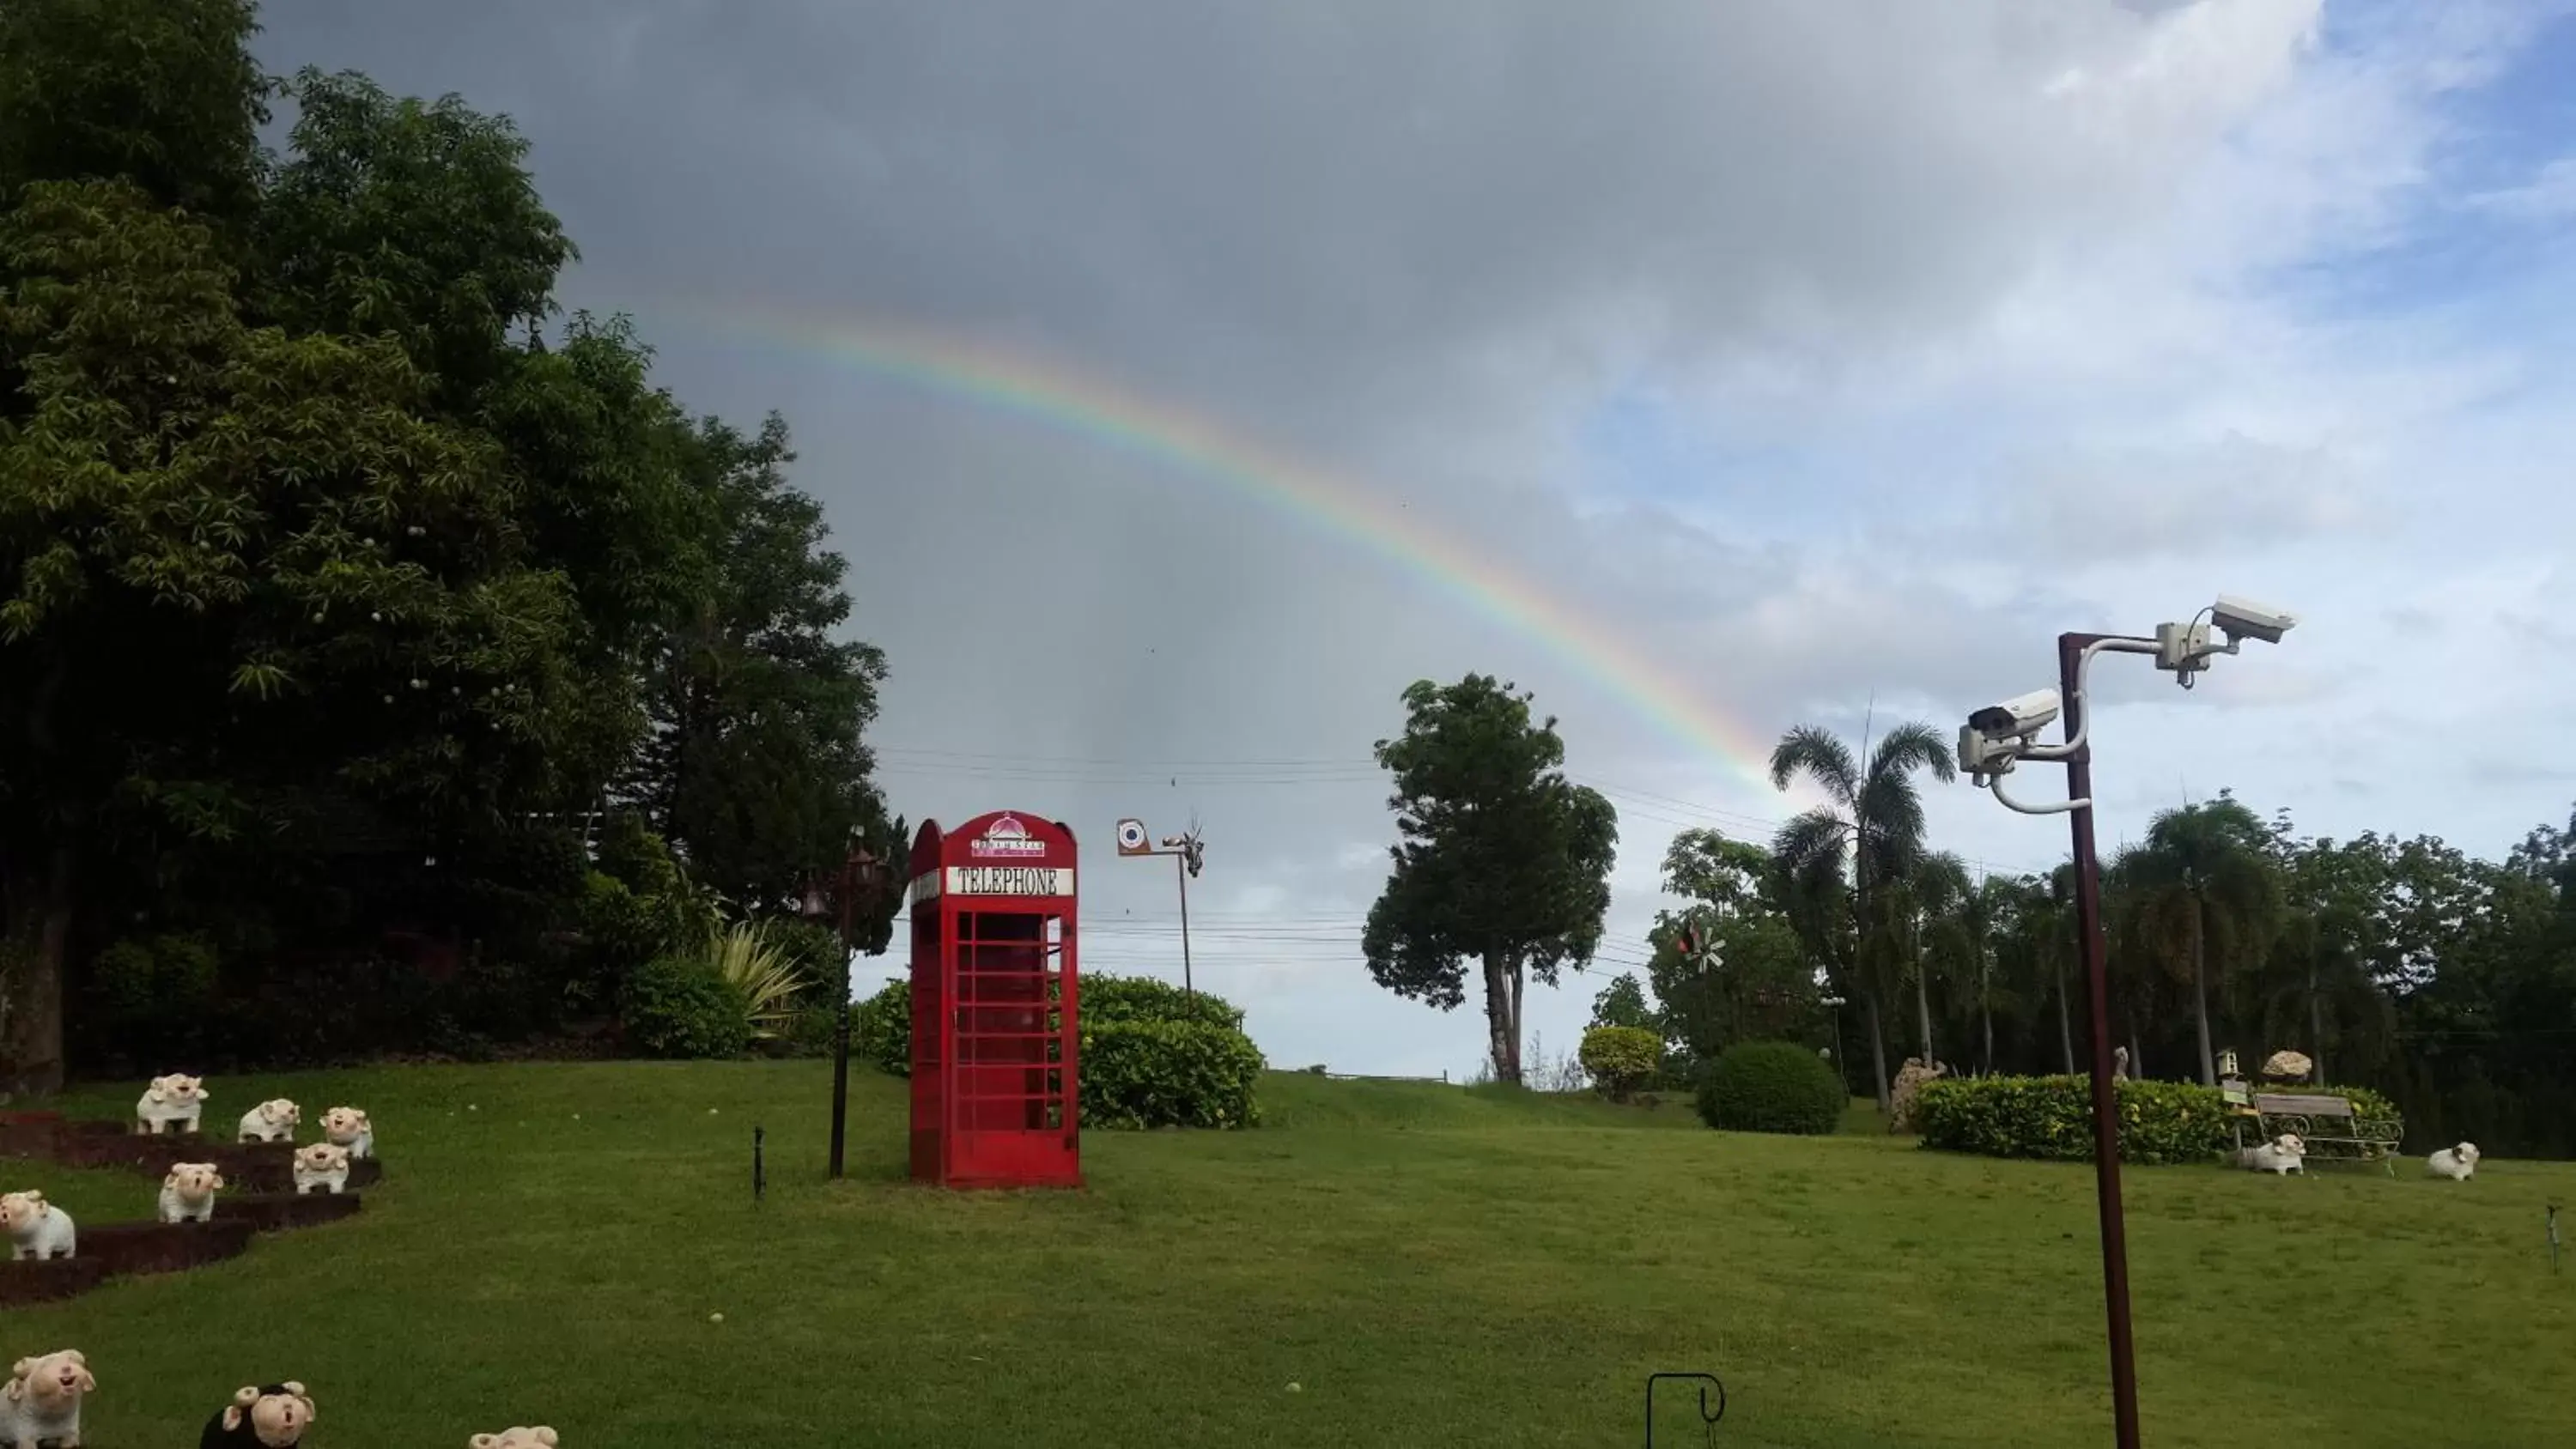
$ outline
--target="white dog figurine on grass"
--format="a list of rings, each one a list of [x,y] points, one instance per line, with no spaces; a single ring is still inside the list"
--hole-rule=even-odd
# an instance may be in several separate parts
[[[2464,1181],[2472,1178],[2481,1155],[2474,1143],[2462,1142],[2453,1147],[2438,1150],[2428,1156],[2426,1164],[2428,1174],[2457,1181]]]
[[[80,1413],[83,1396],[97,1388],[97,1381],[87,1368],[85,1356],[76,1349],[17,1360],[5,1385],[0,1387],[0,1445],[8,1449],[36,1449],[41,1441],[56,1441],[65,1449],[80,1449]]]
[[[300,1124],[300,1108],[291,1100],[280,1098],[260,1103],[244,1114],[238,1125],[238,1142],[292,1142],[295,1127]]]
[[[320,1119],[326,1142],[349,1149],[353,1161],[373,1157],[373,1140],[371,1123],[365,1111],[349,1106],[336,1106],[327,1110]]]
[[[556,1430],[546,1426],[512,1427],[498,1434],[486,1433],[475,1434],[468,1440],[468,1449],[558,1449],[559,1441]]]
[[[208,1097],[200,1078],[179,1074],[152,1078],[136,1107],[135,1131],[139,1134],[158,1135],[175,1124],[178,1131],[192,1133],[199,1130],[203,1105]]]
[[[317,1142],[300,1149],[295,1155],[292,1172],[296,1194],[308,1194],[319,1188],[334,1195],[344,1190],[349,1173],[349,1149],[328,1143]]]
[[[12,1261],[75,1257],[76,1228],[70,1214],[49,1204],[40,1190],[32,1190],[0,1195],[0,1228],[12,1239]]]
[[[159,1217],[163,1224],[210,1221],[216,1192],[226,1185],[215,1163],[178,1163],[169,1168],[158,1199]]]
[[[2296,1172],[2303,1176],[2304,1141],[2295,1133],[2284,1133],[2269,1142],[2238,1150],[2235,1156],[2235,1165],[2259,1172],[2271,1172],[2283,1177]]]

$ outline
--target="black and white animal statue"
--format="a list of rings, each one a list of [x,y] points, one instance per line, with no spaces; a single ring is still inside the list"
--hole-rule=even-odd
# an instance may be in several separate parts
[[[199,1449],[288,1449],[299,1444],[315,1419],[314,1402],[301,1382],[284,1381],[260,1387],[246,1386],[236,1391],[231,1401],[208,1421],[201,1435]]]

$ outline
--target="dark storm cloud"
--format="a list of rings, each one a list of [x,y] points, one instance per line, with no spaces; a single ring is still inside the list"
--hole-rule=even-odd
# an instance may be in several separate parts
[[[2186,291],[2153,247],[2179,184],[2252,109],[2292,84],[2314,0],[1570,5],[1548,0],[1392,5],[1379,0],[917,1],[275,0],[260,48],[272,67],[361,68],[400,93],[455,93],[519,121],[542,189],[585,251],[564,300],[637,315],[681,397],[741,422],[782,407],[851,565],[856,627],[891,656],[880,741],[897,809],[954,818],[1001,802],[1070,819],[1095,846],[1084,888],[1103,966],[1179,975],[1170,872],[1098,851],[1117,815],[1208,827],[1206,979],[1245,998],[1273,1055],[1394,1070],[1465,1066],[1479,1034],[1468,1014],[1439,1019],[1367,986],[1352,943],[1383,866],[1350,855],[1390,834],[1367,746],[1399,727],[1403,684],[1480,669],[1515,676],[1565,719],[1576,768],[1665,795],[1627,820],[1613,933],[1636,951],[1664,833],[1705,799],[1750,833],[1792,809],[1699,741],[1665,735],[1582,641],[1618,637],[1662,687],[1758,736],[1806,717],[1857,730],[1868,709],[1941,719],[2039,682],[2054,627],[2136,613],[2136,579],[2013,570],[2011,552],[1940,532],[1943,492],[1907,466],[1975,430],[1918,389],[1920,419],[1845,455],[1849,403],[1915,375],[1883,357],[1910,349],[2005,378],[2162,353],[2125,344],[2125,299],[2045,290],[2127,247],[2131,274]],[[887,318],[1029,354],[1197,415],[1394,507],[1462,551],[1473,583],[1563,600],[1580,620],[1571,647],[1507,623],[1458,581],[1372,551],[1265,492],[775,343],[718,342],[706,319],[768,313],[823,327]],[[1686,372],[1717,417],[1831,478],[1801,514],[1793,482],[1749,481],[1741,528],[1696,514],[1692,477],[1657,480],[1672,509],[1571,498],[1584,414],[1623,385]],[[2120,489],[2163,506],[2165,546],[2188,540],[2190,508],[2241,491],[2241,469],[2184,496],[2157,491],[2163,459],[2093,474],[2099,450],[2016,415],[2012,455],[2047,460],[2031,477],[1948,458],[1969,484],[2061,491],[2017,543],[2083,536]],[[1982,802],[1942,797],[1935,824],[1974,856],[2044,861],[2058,846]],[[2317,531],[2313,475],[2277,485],[2272,538]],[[2328,108],[2296,118],[2376,155],[2382,111]],[[2209,772],[2241,761],[2201,709],[2176,729]],[[1534,999],[1533,1018],[1554,1038],[1582,1003]],[[2251,669],[2199,701],[2263,703]],[[2298,456],[2314,430],[2297,421],[2255,434]],[[2188,369],[2152,405],[2181,412],[2202,375]]]

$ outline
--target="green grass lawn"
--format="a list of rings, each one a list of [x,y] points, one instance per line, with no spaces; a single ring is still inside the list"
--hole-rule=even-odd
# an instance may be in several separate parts
[[[547,1421],[576,1449],[650,1446],[1636,1445],[1642,1381],[1651,1370],[1714,1370],[1734,1395],[1721,1445],[2070,1446],[2109,1439],[2090,1168],[1937,1156],[1871,1129],[1808,1141],[1708,1133],[1678,1099],[1648,1110],[1472,1089],[1275,1076],[1264,1085],[1271,1126],[1245,1133],[1090,1134],[1083,1193],[946,1195],[901,1183],[901,1084],[866,1073],[854,1082],[850,1181],[822,1182],[828,1063],[426,1067],[214,1082],[213,1123],[278,1093],[318,1111],[346,1100],[373,1111],[389,1176],[356,1220],[263,1239],[236,1261],[6,1314],[0,1355],[80,1346],[103,1382],[86,1426],[97,1449],[181,1445],[239,1383],[301,1377],[321,1404],[312,1446],[451,1449],[471,1432]],[[2203,1168],[2132,1171],[2129,1200],[2146,1434],[2152,1445],[2540,1445],[2576,1443],[2576,1274],[2550,1276],[2542,1204],[2576,1196],[2576,1168],[2490,1161],[2472,1185],[2423,1181],[2413,1160],[2399,1179],[2355,1173],[2286,1181]],[[6,1161],[0,1189],[39,1185],[86,1222],[148,1214],[154,1184],[141,1174],[77,1174]],[[769,1200],[750,1201],[750,1132],[769,1128]],[[80,1095],[76,1108],[121,1114],[139,1086]],[[1659,1443],[1700,1443],[1684,1407]]]

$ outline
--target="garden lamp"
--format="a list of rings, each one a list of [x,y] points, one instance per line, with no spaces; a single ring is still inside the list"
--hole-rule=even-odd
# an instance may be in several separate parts
[[[836,1179],[844,1177],[850,1018],[850,955],[854,949],[857,912],[863,903],[873,910],[888,878],[887,862],[863,844],[855,843],[834,880],[828,898],[819,882],[808,886],[804,899],[804,915],[817,922],[830,917],[836,899],[838,908],[837,939],[840,949],[841,968],[837,990],[829,1176]]]

